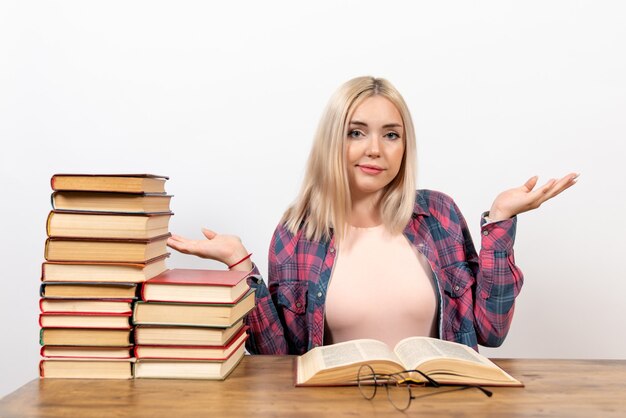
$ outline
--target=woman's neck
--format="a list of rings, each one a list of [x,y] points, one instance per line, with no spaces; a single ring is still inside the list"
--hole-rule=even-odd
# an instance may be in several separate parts
[[[357,197],[353,197],[352,204],[352,208],[350,213],[348,216],[348,224],[353,226],[362,228],[376,226],[382,224],[382,219],[379,206],[380,198],[377,194],[361,198]]]

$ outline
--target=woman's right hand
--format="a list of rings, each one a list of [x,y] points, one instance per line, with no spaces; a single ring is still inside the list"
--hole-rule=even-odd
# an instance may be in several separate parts
[[[234,264],[248,255],[246,248],[243,245],[239,237],[231,235],[222,235],[203,227],[202,231],[206,239],[202,240],[198,240],[188,239],[178,235],[172,235],[167,241],[168,246],[180,252],[218,261],[228,265]],[[251,270],[253,266],[251,261],[248,259],[232,268],[235,270]]]

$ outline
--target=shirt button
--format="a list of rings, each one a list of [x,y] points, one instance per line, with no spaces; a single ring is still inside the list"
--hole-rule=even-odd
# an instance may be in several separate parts
[[[485,236],[489,235],[489,231],[485,231],[487,230],[483,231],[483,235]]]
[[[329,250],[331,254],[335,252],[335,248],[334,247],[330,247],[330,250]]]
[[[454,289],[455,291],[459,291],[460,289],[461,288],[457,285],[455,285]]]
[[[321,298],[322,296],[322,292],[318,292],[317,295],[318,298]]]
[[[299,302],[297,302],[296,305],[297,308],[301,308],[302,306],[303,305]]]

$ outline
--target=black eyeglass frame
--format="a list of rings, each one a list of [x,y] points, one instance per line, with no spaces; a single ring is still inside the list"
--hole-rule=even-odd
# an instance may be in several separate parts
[[[387,397],[390,403],[399,411],[404,411],[410,407],[412,400],[416,398],[412,392],[411,387],[416,386],[430,386],[438,388],[442,386],[441,384],[420,370],[414,369],[389,374],[375,373],[372,367],[368,363],[360,366],[357,377],[357,382],[359,390],[363,398],[371,401],[376,395],[378,386],[385,386]],[[407,388],[408,396],[406,405],[398,405],[392,398],[390,394],[390,385],[394,385],[398,386],[403,385]],[[479,390],[488,397],[493,396],[492,392],[479,385],[462,385],[456,390],[462,390],[474,388]],[[418,382],[406,377],[409,373],[417,373],[426,380],[423,382]],[[373,390],[370,397],[368,390],[364,390],[361,385],[371,387],[373,382]],[[364,376],[363,373],[364,368],[367,368]]]

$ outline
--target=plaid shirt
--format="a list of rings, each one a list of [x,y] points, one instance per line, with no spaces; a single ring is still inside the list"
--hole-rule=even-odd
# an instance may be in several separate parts
[[[428,260],[433,270],[439,300],[438,323],[439,338],[465,344],[476,349],[478,344],[489,346],[501,345],[510,327],[514,309],[514,301],[522,286],[524,276],[514,262],[513,247],[517,218],[489,223],[483,217],[481,221],[481,252],[477,254],[464,218],[451,198],[442,193],[420,189],[416,194],[414,212],[403,233],[407,238]],[[246,344],[250,353],[267,354],[300,354],[323,344],[325,303],[329,281],[336,256],[334,239],[318,241],[307,240],[302,230],[293,234],[280,224],[275,231],[269,254],[269,287],[266,286],[256,267],[249,279],[250,285],[256,289],[256,307],[246,318],[250,336]]]

